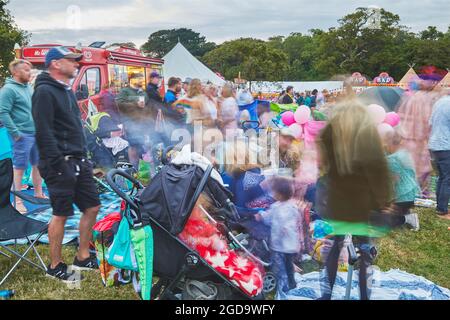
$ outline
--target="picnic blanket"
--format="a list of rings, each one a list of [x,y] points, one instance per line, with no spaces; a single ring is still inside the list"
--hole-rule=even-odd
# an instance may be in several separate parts
[[[374,279],[371,300],[450,300],[450,290],[439,286],[421,276],[417,276],[400,270],[391,270],[387,272],[382,272],[376,268],[373,279]],[[320,287],[319,272],[314,272],[304,275],[296,274],[297,288],[288,292],[287,296],[279,300],[314,300],[320,297]],[[346,285],[347,276],[347,272],[339,272],[336,279],[336,283],[333,292],[333,300],[344,300]],[[358,273],[356,270],[353,275],[351,298],[353,300],[359,300]]]
[[[107,215],[114,212],[119,212],[120,210],[121,199],[114,193],[108,192],[100,195],[101,204],[101,208],[97,218],[97,221],[101,220]],[[81,216],[81,212],[76,208],[74,216],[68,218],[65,229],[65,235],[63,241],[63,245],[67,244],[77,239],[79,235],[79,231],[78,229]],[[52,209],[50,208],[43,207],[43,211],[39,211],[39,206],[33,206],[31,212],[26,216],[39,221],[47,222],[48,223],[52,217]],[[45,244],[49,243],[47,234],[41,237],[40,242]],[[17,244],[23,244],[28,243],[26,239],[17,241]],[[2,242],[5,245],[14,244],[14,241]],[[33,236],[29,238],[33,241],[36,237]],[[28,205],[26,207],[30,209]]]

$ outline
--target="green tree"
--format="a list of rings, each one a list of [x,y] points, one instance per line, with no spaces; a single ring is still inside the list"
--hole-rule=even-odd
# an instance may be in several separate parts
[[[418,66],[434,66],[440,69],[445,69],[450,67],[450,64],[448,58],[450,55],[450,29],[445,33],[438,31],[436,27],[428,27],[427,29],[419,33],[418,36],[411,37],[404,48],[404,57]]]
[[[317,31],[311,31],[309,36],[301,33],[292,33],[283,41],[283,51],[289,55],[289,70],[287,76],[288,80],[294,81],[303,80],[317,80],[319,76],[313,67],[318,55],[318,35]]]
[[[242,38],[232,41],[228,41],[206,54],[203,60],[212,68],[219,71],[226,79],[231,80],[238,77],[240,71],[242,78],[252,81],[277,81],[285,79],[288,68],[288,55],[281,50],[273,47],[263,40],[248,38]]]
[[[434,26],[428,26],[427,30],[420,32],[420,39],[423,40],[438,40],[443,37],[444,37],[444,33],[437,30],[438,29]]]
[[[327,32],[317,35],[318,39],[318,57],[314,66],[321,77],[330,77],[341,74],[349,74],[353,72],[358,71],[374,76],[383,71],[389,72],[393,76],[397,78],[402,76],[407,68],[407,63],[404,58],[402,46],[409,37],[406,27],[400,25],[400,17],[381,8],[381,19],[379,28],[371,28],[368,24],[370,16],[370,10],[363,8],[359,8],[354,12],[340,19],[338,28],[330,28]]]
[[[15,58],[14,52],[14,48],[16,44],[23,46],[27,44],[29,40],[30,35],[26,32],[19,29],[15,24],[14,19],[11,15],[9,11],[6,7],[9,1],[7,0],[0,0],[0,86],[8,75],[8,66],[11,61]]]
[[[269,45],[274,48],[282,50],[284,49],[283,46],[284,41],[285,37],[283,36],[273,36],[268,39],[268,45]]]
[[[184,28],[178,28],[180,29],[162,30],[158,31],[150,35],[147,42],[140,49],[152,57],[162,58],[165,55],[180,41],[195,57],[201,57],[216,47],[216,44],[212,42],[207,42],[206,38],[193,30]]]

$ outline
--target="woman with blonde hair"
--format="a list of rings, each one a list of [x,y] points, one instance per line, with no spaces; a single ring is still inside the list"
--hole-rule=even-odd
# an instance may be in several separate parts
[[[207,84],[204,88],[204,92],[206,99],[205,98],[206,109],[209,113],[211,118],[215,122],[217,121],[218,117],[218,88],[213,84]]]
[[[376,127],[372,119],[365,108],[355,100],[350,100],[341,104],[334,109],[329,122],[322,132],[318,141],[320,152],[320,161],[321,169],[324,174],[320,183],[324,188],[325,192],[321,192],[326,199],[322,214],[327,218],[334,229],[334,243],[326,262],[325,276],[323,283],[322,299],[331,299],[333,286],[335,281],[339,256],[344,240],[345,235],[349,234],[353,235],[353,239],[361,245],[361,260],[359,276],[360,296],[362,300],[369,299],[370,293],[370,287],[368,283],[370,268],[375,252],[370,239],[376,235],[368,224],[372,212],[381,210],[386,207],[391,198],[390,188],[391,184],[388,166],[384,153],[381,140]],[[318,199],[322,204],[324,199]]]
[[[211,128],[215,127],[215,120],[211,117],[211,112],[208,108],[207,99],[203,92],[202,82],[198,79],[193,79],[190,84],[188,92],[188,99],[190,100],[191,110],[190,125],[197,121],[201,121],[203,127]]]
[[[206,98],[203,92],[203,87],[201,81],[198,79],[192,79],[188,87],[187,95],[174,103],[178,108],[183,107],[186,118],[186,123],[188,128],[193,132],[194,121],[195,122],[199,120],[203,127],[214,127],[215,123],[211,118],[210,112],[207,108],[206,102]]]
[[[230,189],[235,196],[234,202],[238,207],[247,208],[268,208],[274,201],[268,194],[268,182],[263,174],[261,165],[258,160],[259,149],[256,144],[249,143],[244,140],[239,140],[225,145],[225,154],[222,160],[225,166],[225,170],[230,179]]]
[[[221,94],[221,98],[218,105],[219,106],[218,110],[219,112],[218,117],[219,121],[218,121],[220,129],[225,136],[236,136],[238,128],[238,121],[239,109],[235,95],[234,87],[230,84],[225,84],[222,88]]]

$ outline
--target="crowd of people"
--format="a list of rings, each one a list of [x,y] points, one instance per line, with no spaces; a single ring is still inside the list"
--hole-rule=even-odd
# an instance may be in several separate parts
[[[255,99],[264,100],[282,104],[296,104],[300,106],[305,105],[311,108],[321,108],[330,103],[334,104],[344,93],[340,90],[336,90],[330,91],[325,89],[320,92],[316,89],[311,91],[295,92],[294,87],[289,86],[285,89],[278,93],[266,93],[258,92],[253,95]]]
[[[154,146],[160,144],[167,146],[174,143],[170,134],[180,128],[191,134],[193,149],[207,158],[221,174],[224,182],[234,195],[234,204],[240,208],[257,211],[251,223],[263,223],[271,228],[272,268],[278,278],[278,295],[285,294],[295,286],[294,264],[312,249],[310,223],[315,220],[326,219],[334,231],[331,237],[334,241],[325,262],[323,299],[331,299],[340,253],[346,234],[352,234],[361,248],[360,293],[362,299],[370,298],[370,267],[376,255],[372,227],[398,227],[406,224],[419,231],[419,218],[412,211],[416,197],[430,196],[429,182],[434,163],[438,179],[436,193],[438,214],[449,218],[448,204],[450,196],[450,97],[424,84],[423,89],[405,94],[398,110],[402,125],[390,131],[380,133],[367,110],[356,97],[330,94],[326,92],[296,93],[291,86],[277,98],[280,104],[295,104],[326,112],[327,120],[313,138],[315,143],[306,143],[288,127],[278,129],[277,154],[279,158],[275,172],[269,173],[266,169],[275,163],[264,164],[252,160],[250,154],[253,147],[258,155],[270,148],[257,142],[254,146],[245,139],[245,122],[256,120],[246,107],[255,103],[251,93],[230,83],[220,87],[197,79],[172,77],[168,81],[165,96],[160,95],[161,74],[152,71],[146,88],[144,78],[130,74],[129,85],[116,92],[106,86],[101,93],[101,109],[112,123],[103,138],[114,139],[109,146],[114,149],[116,143],[127,142],[122,148],[131,164],[137,168]],[[65,222],[74,214],[73,203],[83,212],[80,224],[80,246],[72,266],[82,271],[98,268],[96,260],[89,252],[91,232],[101,205],[93,176],[93,164],[88,158],[88,148],[77,100],[70,84],[76,73],[81,56],[61,48],[52,48],[46,56],[47,71],[39,75],[33,89],[29,84],[32,65],[24,60],[16,60],[10,65],[11,77],[0,92],[0,120],[9,132],[14,152],[13,157],[15,189],[21,191],[23,174],[30,164],[33,169],[33,184],[36,197],[46,197],[42,187],[42,177],[46,184],[53,209],[49,232],[51,262],[47,274],[63,281],[70,281],[71,274],[61,254]],[[196,125],[211,135],[219,135],[227,141],[219,152],[206,152],[209,141],[205,136],[195,137]],[[256,116],[261,128],[269,128],[271,119],[277,116],[266,105],[256,105]],[[25,214],[26,209],[20,201],[16,207]]]

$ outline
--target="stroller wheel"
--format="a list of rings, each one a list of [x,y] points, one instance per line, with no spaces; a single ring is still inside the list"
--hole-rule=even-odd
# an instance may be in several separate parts
[[[277,284],[277,280],[275,276],[272,272],[267,272],[264,277],[263,280],[263,292],[264,294],[268,294],[274,291],[275,291]]]
[[[205,300],[209,301],[216,300],[218,296],[218,289],[214,283],[210,282],[202,282],[195,280],[187,280],[185,286],[182,296],[183,300]]]

